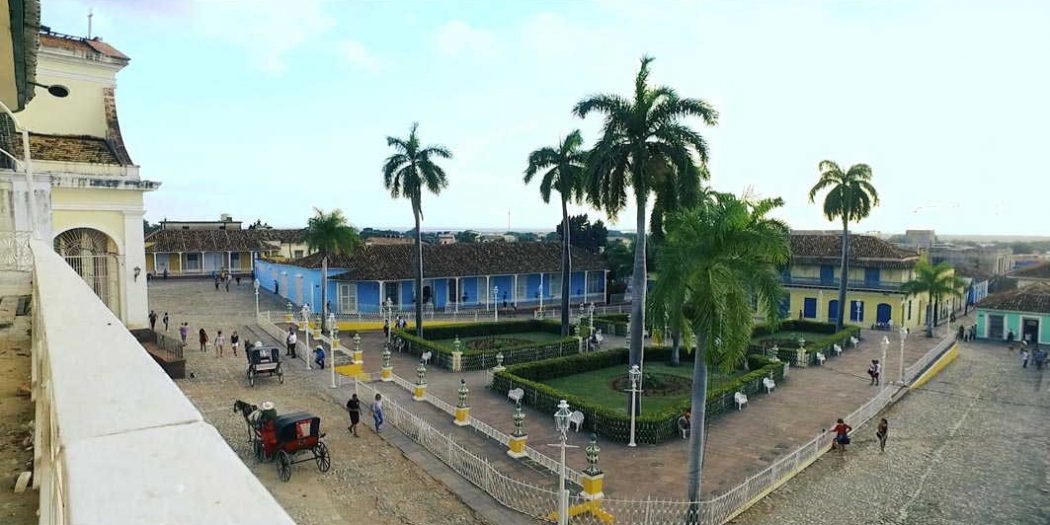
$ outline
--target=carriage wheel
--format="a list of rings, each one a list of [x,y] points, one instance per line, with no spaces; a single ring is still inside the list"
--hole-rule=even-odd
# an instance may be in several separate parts
[[[316,446],[313,449],[316,463],[320,472],[327,472],[331,465],[329,452],[326,446],[323,442],[318,442]]]
[[[254,387],[255,378],[255,374],[253,369],[249,369],[248,373],[248,377],[249,383],[251,387]]]
[[[291,468],[292,464],[289,455],[283,449],[277,453],[277,467],[279,479],[284,482],[290,481],[291,473]]]

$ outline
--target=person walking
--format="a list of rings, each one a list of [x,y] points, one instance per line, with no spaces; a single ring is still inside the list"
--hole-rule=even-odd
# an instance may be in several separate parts
[[[1020,356],[1022,364],[1022,368],[1027,368],[1029,360],[1029,354],[1027,350],[1027,349],[1022,348],[1020,354]]]
[[[376,393],[374,402],[372,405],[372,412],[376,433],[380,432],[381,426],[384,421],[381,393]]]
[[[845,423],[843,419],[839,417],[836,424],[831,431],[835,432],[836,436],[833,442],[833,448],[837,448],[840,452],[844,452],[846,445],[850,444],[849,432],[852,432],[852,427]]]
[[[882,364],[879,360],[875,360],[874,363],[873,377],[875,386],[879,386],[880,384]]]
[[[1042,370],[1047,359],[1047,351],[1041,348],[1036,348],[1033,356],[1037,370]]]
[[[215,341],[216,357],[223,357],[226,340],[225,336],[223,334],[222,330],[218,330]]]
[[[877,361],[872,359],[868,368],[867,373],[870,379],[869,385],[876,385],[876,375]]]
[[[157,321],[157,317],[158,317],[155,311],[151,310],[148,316],[151,331],[155,331],[155,326]]]
[[[230,279],[228,275],[225,279],[225,290],[228,294],[230,290]]]
[[[240,340],[240,336],[235,329],[230,336],[230,343],[233,356],[236,357],[239,344]]]
[[[220,290],[219,289],[220,283],[220,279],[217,273],[215,274],[214,275],[214,286],[216,291]]]
[[[289,328],[288,334],[286,338],[286,342],[287,348],[286,356],[294,358],[296,357],[296,350],[297,336],[296,332],[294,328]]]
[[[169,320],[170,320],[168,312],[165,312],[162,319],[164,326],[164,330],[168,332],[169,326]]]
[[[347,428],[354,437],[359,437],[356,429],[360,419],[360,401],[356,392],[348,401],[346,405],[349,414],[350,426]]]
[[[389,320],[384,320],[383,330],[384,336],[384,338],[389,338],[390,332],[391,329]]]
[[[200,328],[199,333],[200,352],[205,352],[208,341],[208,336],[204,328]]]
[[[178,328],[180,338],[183,345],[185,345],[187,340],[189,328],[188,327],[188,323],[184,322]]]
[[[879,443],[880,448],[880,452],[884,452],[885,450],[886,441],[888,437],[888,422],[886,418],[882,418],[879,423],[877,427],[876,433],[876,437]]]
[[[314,363],[317,364],[320,369],[325,369],[325,351],[322,345],[318,345],[314,351]]]

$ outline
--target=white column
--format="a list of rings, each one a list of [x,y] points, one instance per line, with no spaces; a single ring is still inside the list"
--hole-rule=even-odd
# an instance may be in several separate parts
[[[485,284],[486,310],[488,310],[491,302],[491,294],[489,284],[490,286],[490,278],[487,274],[485,277]]]
[[[379,288],[379,309],[380,313],[382,313],[385,303],[384,281],[380,280],[376,282],[378,282]]]
[[[142,223],[144,213],[143,209],[123,212],[124,226],[123,251],[124,261],[119,278],[121,294],[120,298],[122,319],[129,328],[148,327],[148,308],[144,238]],[[134,268],[140,268],[140,275],[135,279],[134,274]]]
[[[517,281],[518,279],[518,275],[514,273],[513,277],[512,292],[511,296],[513,305],[517,307],[517,297],[518,285]]]
[[[588,271],[584,269],[583,273],[584,279],[582,290],[582,302],[587,304],[589,295],[588,282]],[[570,278],[571,281],[571,275]]]
[[[160,273],[158,266],[157,253],[155,252],[153,253],[154,271],[156,273]]]
[[[205,252],[202,251],[200,254],[200,268],[199,270],[202,274],[205,273]]]
[[[232,251],[227,251],[227,267],[228,271],[232,274],[234,269],[233,270],[232,263]]]

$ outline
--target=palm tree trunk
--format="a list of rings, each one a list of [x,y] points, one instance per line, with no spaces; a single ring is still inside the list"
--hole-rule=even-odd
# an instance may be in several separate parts
[[[417,199],[413,204],[416,233],[415,245],[416,249],[415,274],[414,292],[415,298],[415,314],[416,336],[422,338],[423,336],[423,316],[422,293],[423,261],[420,209],[420,204]]]
[[[327,321],[327,317],[328,313],[327,308],[328,265],[328,256],[326,252],[322,260],[321,279],[321,327],[322,333],[328,330]]]
[[[564,194],[562,200],[563,223],[562,234],[562,259],[561,263],[562,277],[561,290],[562,288],[561,309],[561,334],[563,338],[569,336],[570,317],[570,287],[571,269],[570,246],[570,228],[566,197]]]
[[[680,334],[677,330],[671,332],[672,348],[671,358],[670,362],[671,366],[679,366],[680,362]]]
[[[694,351],[694,362],[691,397],[691,407],[688,468],[687,472],[688,480],[687,500],[694,503],[690,507],[690,516],[686,523],[699,523],[698,506],[695,502],[699,502],[701,497],[702,468],[705,442],[706,393],[708,380],[706,358],[706,333],[697,326],[695,333],[696,347]]]
[[[633,274],[632,279],[633,286],[630,325],[631,335],[629,343],[629,365],[640,365],[643,348],[643,336],[647,277],[646,262],[646,194],[636,191],[637,208],[636,213],[636,235]],[[633,413],[637,414],[640,410],[640,399],[636,399],[634,407],[630,407],[631,403],[628,399],[629,414]]]
[[[836,327],[836,331],[842,331],[846,312],[846,299],[848,279],[848,262],[849,240],[850,236],[848,226],[848,220],[844,218],[843,226],[840,272],[839,299],[838,309],[839,309]]]

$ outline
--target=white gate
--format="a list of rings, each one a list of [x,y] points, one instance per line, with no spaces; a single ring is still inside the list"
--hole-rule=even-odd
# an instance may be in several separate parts
[[[81,277],[109,309],[120,317],[119,270],[120,265],[115,243],[103,232],[87,228],[77,228],[59,234],[54,241],[54,249]]]

